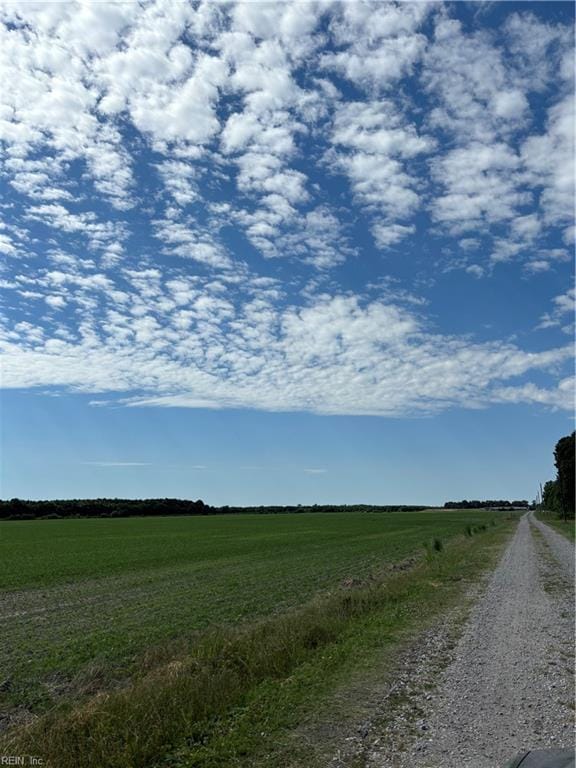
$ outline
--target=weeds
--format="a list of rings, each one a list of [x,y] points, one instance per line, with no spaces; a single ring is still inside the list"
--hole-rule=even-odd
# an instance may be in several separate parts
[[[442,552],[444,548],[444,545],[442,539],[438,537],[434,537],[429,541],[424,543],[423,546],[425,550],[426,555],[426,559],[430,562],[434,560],[436,555]]]
[[[2,750],[25,749],[32,754],[40,751],[47,765],[68,768],[81,765],[85,768],[130,768],[149,764],[165,752],[170,744],[183,740],[190,746],[202,739],[209,721],[242,699],[246,692],[264,680],[284,679],[318,649],[334,642],[350,622],[389,605],[394,612],[397,595],[393,584],[384,582],[365,584],[351,589],[341,590],[298,609],[242,628],[225,628],[207,633],[187,657],[165,665],[121,691],[98,695],[88,703],[69,712],[57,711],[47,715],[25,731],[6,738]]]
[[[467,525],[465,528],[465,534],[467,537],[471,537],[475,534],[484,532],[488,530],[487,524],[476,525],[478,526]],[[493,518],[490,522],[490,526],[496,526],[496,522]]]

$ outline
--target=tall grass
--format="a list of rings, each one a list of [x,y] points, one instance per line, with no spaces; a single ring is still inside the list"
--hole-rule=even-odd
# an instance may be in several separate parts
[[[469,524],[466,525],[464,530],[466,536],[471,537],[475,534],[484,532],[488,530],[487,524],[483,524],[475,526]],[[493,517],[490,522],[490,526],[495,527],[497,524],[497,522]]]
[[[442,552],[444,548],[444,544],[442,539],[436,536],[427,542],[424,542],[423,546],[425,551],[427,560],[430,562],[434,560],[435,556]]]
[[[385,606],[393,610],[400,588],[401,576],[387,582],[371,583],[338,591],[301,608],[242,628],[225,628],[207,633],[189,655],[171,662],[123,690],[99,695],[89,702],[70,712],[56,711],[42,718],[26,730],[5,739],[0,751],[22,750],[42,756],[46,765],[56,768],[134,768],[146,765],[161,755],[176,741],[201,739],[208,721],[239,700],[246,691],[263,680],[284,678],[317,649],[335,640],[351,620]]]

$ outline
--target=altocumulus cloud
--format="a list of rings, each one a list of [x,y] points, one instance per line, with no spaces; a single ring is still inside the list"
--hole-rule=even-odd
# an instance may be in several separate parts
[[[570,26],[511,11],[499,27],[471,29],[440,3],[175,3],[161,0],[144,3],[7,3],[1,6],[0,75],[0,137],[4,150],[0,170],[9,190],[0,224],[0,250],[8,260],[2,281],[10,302],[2,334],[4,387],[51,387],[112,395],[111,400],[127,407],[248,408],[394,416],[507,402],[570,408],[570,388],[565,369],[571,350],[560,337],[554,345],[523,348],[507,339],[474,337],[439,329],[423,298],[412,298],[409,271],[380,291],[399,252],[408,263],[426,236],[444,257],[441,273],[461,269],[462,280],[496,280],[504,262],[526,280],[565,268],[573,225],[573,46]],[[539,313],[540,329],[566,328],[565,314],[574,295],[554,293],[547,314]],[[136,463],[93,462],[99,466],[140,466]]]

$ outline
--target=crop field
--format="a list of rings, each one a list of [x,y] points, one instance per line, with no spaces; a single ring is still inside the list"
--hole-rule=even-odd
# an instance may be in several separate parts
[[[481,525],[488,529],[497,514],[471,510],[357,514],[348,513],[157,518],[55,520],[0,523],[0,556],[3,566],[0,576],[0,618],[5,633],[0,649],[0,682],[6,681],[0,693],[0,709],[15,723],[20,714],[41,713],[60,702],[87,695],[129,679],[150,657],[156,664],[167,648],[185,647],[212,627],[248,626],[258,618],[281,615],[322,595],[329,595],[347,582],[355,583],[386,573],[394,563],[425,554],[423,545],[436,537],[446,543],[457,536],[466,541],[465,530]]]
[[[0,677],[11,679],[10,698],[30,710],[41,708],[86,666],[115,666],[122,674],[135,655],[168,639],[177,638],[214,624],[233,623],[283,609],[301,602],[349,577],[359,578],[422,549],[421,544],[434,535],[445,539],[462,532],[465,526],[487,520],[486,512],[352,514],[254,515],[202,517],[63,520],[0,523],[1,598],[0,613],[4,625],[9,625],[9,636],[0,648]]]

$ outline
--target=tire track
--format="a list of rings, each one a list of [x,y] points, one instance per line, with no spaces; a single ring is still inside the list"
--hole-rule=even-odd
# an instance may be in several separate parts
[[[529,512],[529,521],[542,533],[555,557],[574,582],[575,575],[575,568],[574,547],[569,540],[549,526],[541,521],[535,518],[532,512]]]

